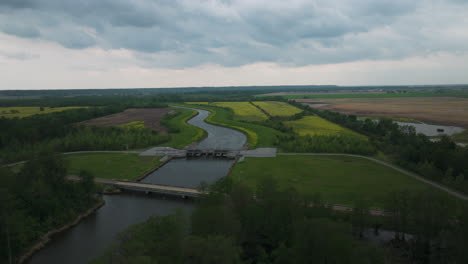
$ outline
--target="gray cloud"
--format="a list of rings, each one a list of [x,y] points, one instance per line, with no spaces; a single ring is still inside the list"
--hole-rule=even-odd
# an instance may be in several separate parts
[[[1,0],[0,5],[0,32],[25,38],[41,38],[58,43],[67,48],[78,49],[96,46],[106,49],[121,48],[133,50],[144,67],[185,67],[208,63],[235,66],[257,62],[275,62],[290,65],[301,65],[346,62],[360,60],[395,59],[426,54],[431,51],[459,52],[468,50],[466,33],[460,36],[445,35],[443,39],[434,34],[447,30],[468,27],[463,17],[468,17],[467,0],[438,1],[434,0],[408,1],[404,0],[355,0],[275,1],[155,0],[84,0],[80,1],[64,0]],[[443,24],[436,19],[444,19]]]

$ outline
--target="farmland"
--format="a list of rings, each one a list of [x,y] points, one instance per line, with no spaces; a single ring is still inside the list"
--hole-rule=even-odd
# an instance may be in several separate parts
[[[251,123],[243,122],[238,120],[234,120],[231,112],[226,109],[210,105],[204,104],[187,104],[184,106],[191,107],[195,107],[201,109],[207,110],[211,112],[211,114],[205,121],[212,124],[217,125],[223,126],[234,129],[238,130],[246,134],[249,146],[249,148],[273,146],[277,135],[281,135],[282,133],[272,128]]]
[[[468,98],[442,97],[423,97],[419,98],[415,97],[413,98],[359,98],[337,99],[298,99],[296,101],[306,104],[314,104],[318,103],[323,104],[319,109],[335,111],[343,113],[365,116],[387,117],[398,118],[409,118],[429,123],[459,126],[468,128]]]
[[[252,102],[266,112],[271,116],[291,116],[301,112],[303,111],[291,105],[284,102],[267,101],[263,102],[261,101],[257,101],[259,102]]]
[[[249,102],[201,102],[195,104],[204,104],[221,107],[229,108],[233,110],[234,114],[233,118],[237,120],[252,121],[262,121],[268,119],[268,116],[256,107]]]
[[[247,158],[242,162],[236,164],[230,176],[233,180],[242,182],[251,187],[255,187],[258,181],[266,177],[274,178],[280,187],[285,189],[294,186],[301,194],[310,195],[320,193],[325,200],[330,203],[352,205],[354,201],[363,198],[372,202],[374,206],[382,206],[388,193],[399,190],[419,191],[430,187],[392,169],[365,159],[343,156],[313,156],[300,155],[296,156],[279,156],[275,158]]]
[[[81,153],[77,154],[66,155],[65,158],[69,164],[68,175],[79,175],[80,170],[86,170],[92,173],[95,177],[100,178],[123,180],[134,180],[157,167],[161,162],[159,161],[161,157],[143,157],[133,153]]]
[[[15,117],[21,118],[30,116],[38,114],[46,114],[55,112],[59,112],[72,109],[84,108],[82,107],[75,107],[71,106],[73,107],[0,107],[0,117],[11,118],[17,118]]]
[[[465,91],[440,91],[436,92],[427,90],[429,91],[396,92],[369,91],[367,92],[353,92],[349,91],[337,92],[322,93],[316,92],[303,93],[299,92],[285,92],[265,94],[260,94],[255,97],[260,98],[275,96],[279,96],[286,99],[328,99],[351,98],[402,98],[425,97],[468,97],[468,93]]]
[[[360,135],[348,129],[328,121],[320,117],[316,116],[306,116],[298,120],[284,122],[286,126],[288,126],[292,128],[294,132],[295,132],[302,136],[307,135],[333,135],[346,134],[360,136]]]
[[[95,126],[130,126],[137,123],[131,123],[136,121],[143,122],[144,126],[158,132],[165,134],[168,132],[166,127],[162,126],[160,123],[160,121],[166,114],[175,111],[168,108],[147,108],[143,109],[128,109],[120,113],[110,115],[89,120],[81,123],[86,125]]]

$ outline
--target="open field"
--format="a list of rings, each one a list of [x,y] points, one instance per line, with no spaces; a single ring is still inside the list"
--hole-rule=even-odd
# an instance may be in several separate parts
[[[382,206],[388,193],[399,190],[407,190],[411,192],[426,189],[431,187],[397,171],[371,161],[355,157],[337,156],[313,156],[300,155],[296,156],[279,156],[275,158],[247,158],[242,162],[235,165],[230,176],[236,181],[243,182],[251,187],[255,187],[258,181],[265,177],[273,177],[281,188],[295,187],[301,194],[310,195],[320,193],[326,202],[337,204],[352,205],[355,200],[363,198],[367,199],[376,207]]]
[[[345,92],[316,93],[318,92],[285,92],[265,94],[257,95],[258,98],[264,97],[275,96],[280,96],[287,99],[326,99],[349,98],[400,98],[423,97],[468,97],[468,93],[465,91],[446,91],[442,92],[426,91],[419,91],[402,93],[398,92],[394,93],[390,93],[379,91],[373,91],[365,92],[361,91],[357,92],[344,91]]]
[[[251,121],[262,121],[268,119],[268,116],[256,107],[249,102],[197,102],[193,104],[203,104],[229,108],[233,110],[234,114],[234,119],[240,120]]]
[[[128,124],[136,121],[140,121],[144,122],[144,126],[158,132],[167,133],[167,128],[160,124],[160,120],[168,113],[174,111],[168,108],[147,108],[143,109],[128,109],[120,113],[110,115],[89,120],[82,122],[82,124],[94,126],[120,126]]]
[[[255,124],[240,121],[232,119],[232,114],[226,109],[210,105],[203,104],[199,105],[193,104],[185,104],[182,106],[192,107],[207,110],[211,112],[211,113],[206,120],[206,122],[216,125],[222,126],[238,130],[244,133],[247,137],[249,148],[264,147],[273,146],[275,141],[276,135],[281,135],[281,132],[271,128]]]
[[[429,123],[444,125],[462,126],[468,128],[468,98],[442,97],[416,97],[414,98],[368,98],[328,99],[298,99],[296,101],[306,104],[326,104],[319,107],[319,109],[322,109],[363,116],[372,116],[402,118],[409,118]]]
[[[295,132],[302,136],[307,135],[335,135],[346,134],[353,135],[361,137],[365,137],[345,128],[317,116],[306,116],[298,120],[290,121],[283,122],[287,126],[293,128],[294,132]]]
[[[182,148],[192,143],[200,140],[205,136],[206,132],[199,128],[191,125],[186,122],[199,113],[195,111],[188,109],[177,108],[176,111],[179,112],[176,116],[168,120],[167,126],[178,132],[172,132],[169,134],[170,140],[160,145],[176,148]]]
[[[59,112],[72,109],[85,108],[83,107],[52,107],[54,108],[48,107],[42,107],[43,111],[41,111],[41,107],[0,107],[0,117],[10,118],[14,118],[16,117],[21,118],[30,116],[38,114],[46,114],[55,112]]]
[[[92,172],[96,178],[101,178],[123,180],[134,180],[157,167],[161,162],[159,161],[162,157],[143,157],[133,153],[81,153],[77,154],[65,155],[64,157],[69,164],[69,168],[68,175],[79,175],[80,170],[86,170]]]
[[[253,105],[254,104],[261,108],[271,116],[291,116],[298,113],[302,112],[302,110],[284,102],[266,101],[264,102],[260,101],[253,102]]]

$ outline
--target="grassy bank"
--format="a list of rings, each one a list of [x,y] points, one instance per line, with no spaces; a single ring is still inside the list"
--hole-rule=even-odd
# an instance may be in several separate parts
[[[418,181],[389,168],[365,159],[342,156],[312,156],[300,155],[298,156],[279,156],[275,158],[247,158],[242,162],[236,164],[230,175],[234,180],[243,182],[252,187],[256,186],[257,182],[264,177],[271,177],[275,179],[281,188],[295,187],[301,194],[308,195],[320,193],[326,202],[337,204],[351,205],[358,199],[368,199],[373,205],[378,207],[382,206],[388,193],[399,190],[417,191],[430,187]]]
[[[233,114],[229,109],[214,106],[187,104],[183,106],[193,107],[210,111],[211,113],[206,120],[206,122],[216,125],[222,126],[238,130],[246,134],[248,140],[249,148],[264,147],[269,146],[273,146],[275,141],[276,135],[283,134],[275,129],[255,124],[238,121],[233,119]]]
[[[359,134],[348,129],[326,120],[318,116],[306,116],[297,120],[284,122],[285,125],[292,128],[294,132],[302,136],[309,135],[314,136],[312,135],[334,136],[344,134],[365,138],[365,137]]]
[[[198,114],[198,112],[189,109],[173,108],[179,112],[176,116],[167,120],[166,126],[172,131],[170,134],[170,140],[160,145],[167,146],[177,148],[182,148],[192,143],[200,140],[206,136],[206,132],[204,130],[189,124],[186,122]]]
[[[94,174],[95,177],[100,178],[123,180],[134,180],[157,167],[161,162],[159,161],[162,157],[143,157],[133,153],[81,153],[77,154],[65,155],[64,157],[69,164],[68,171],[68,175],[79,175],[80,170],[87,170]]]

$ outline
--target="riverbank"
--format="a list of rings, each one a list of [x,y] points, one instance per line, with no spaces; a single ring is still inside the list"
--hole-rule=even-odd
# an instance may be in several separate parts
[[[103,206],[106,202],[100,196],[97,202],[94,206],[83,213],[77,216],[73,221],[66,224],[58,228],[52,230],[41,236],[37,242],[26,251],[23,255],[19,257],[18,262],[20,264],[24,263],[28,260],[38,251],[43,248],[49,243],[50,243],[54,236],[71,228],[79,224],[81,220],[87,217]]]

